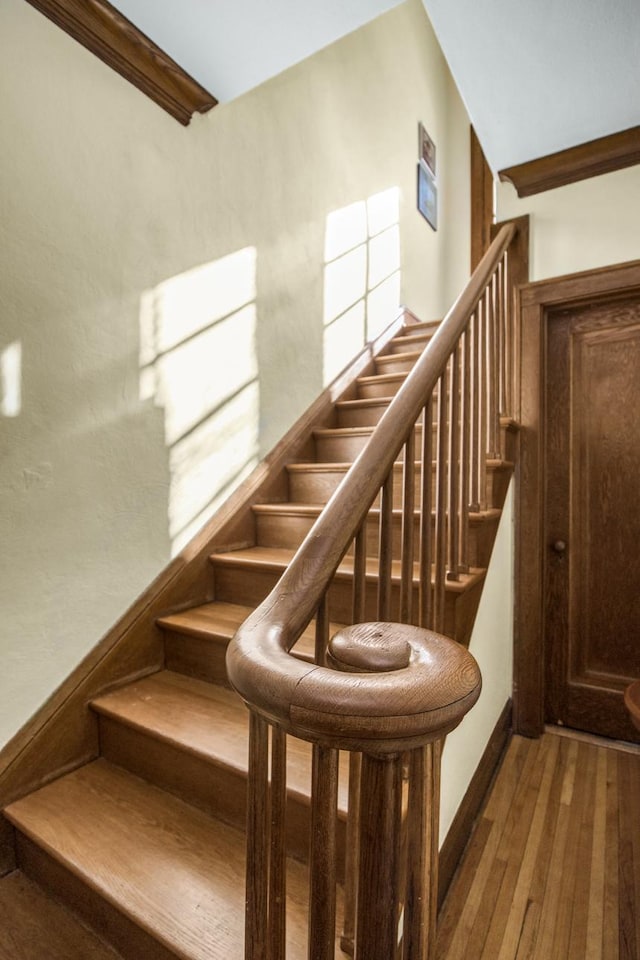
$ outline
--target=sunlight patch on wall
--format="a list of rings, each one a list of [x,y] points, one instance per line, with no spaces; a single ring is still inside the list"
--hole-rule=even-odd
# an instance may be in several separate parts
[[[250,247],[165,281],[142,296],[140,315],[140,399],[153,401],[164,410],[165,440],[169,453],[170,480],[168,517],[173,556],[183,547],[258,462],[259,390],[256,344],[256,249]]]
[[[400,256],[399,210],[400,192],[398,187],[392,187],[365,200],[354,203],[328,214],[325,237],[323,372],[323,385],[330,383],[365,343],[377,337],[397,315],[399,306],[401,269]]]
[[[0,413],[7,418],[14,418],[19,416],[22,406],[22,345],[20,341],[14,341],[0,352]]]

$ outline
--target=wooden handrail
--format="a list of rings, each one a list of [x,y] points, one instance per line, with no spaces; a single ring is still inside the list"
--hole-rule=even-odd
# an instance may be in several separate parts
[[[248,704],[267,719],[280,724],[292,732],[302,733],[301,719],[306,737],[326,737],[336,725],[336,715],[341,715],[340,728],[346,735],[349,728],[361,735],[361,723],[353,718],[380,712],[396,718],[407,702],[409,675],[415,672],[408,668],[383,679],[354,685],[348,676],[292,658],[288,654],[312,618],[329,583],[370,508],[450,356],[486,288],[486,283],[514,236],[516,227],[509,223],[502,228],[471,277],[469,283],[440,326],[375,429],[366,448],[361,453],[312,528],[273,591],[239,629],[227,652],[227,670],[230,682]],[[425,679],[418,668],[414,676],[418,690]],[[371,740],[385,735],[378,729],[371,731]]]
[[[309,960],[333,960],[335,935],[337,749],[362,754],[350,764],[348,844],[343,948],[360,960],[396,960],[400,937],[402,960],[429,960],[434,956],[437,885],[439,771],[442,740],[478,699],[481,683],[479,668],[467,649],[444,636],[447,580],[454,586],[468,573],[467,526],[470,511],[486,508],[486,460],[498,457],[500,420],[515,392],[509,378],[515,365],[509,250],[518,228],[513,223],[502,226],[460,297],[441,324],[272,592],[239,629],[227,651],[227,676],[251,710],[245,960],[285,960],[285,732],[313,742],[313,784],[311,802]],[[329,586],[350,545],[354,544],[352,608],[353,624],[329,639]],[[379,496],[377,623],[360,623],[372,605],[367,586],[367,515]],[[402,469],[399,591],[393,582],[394,467]],[[315,662],[307,663],[290,654],[294,645],[314,616],[316,620]],[[391,624],[392,607],[401,622]]]

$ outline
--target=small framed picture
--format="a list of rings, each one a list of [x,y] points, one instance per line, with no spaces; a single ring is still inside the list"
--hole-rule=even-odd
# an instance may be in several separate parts
[[[437,188],[433,174],[429,167],[421,160],[417,166],[417,206],[419,211],[431,226],[434,231],[437,231]]]
[[[419,159],[423,161],[435,177],[436,171],[436,148],[435,144],[427,132],[422,123],[419,123]]]

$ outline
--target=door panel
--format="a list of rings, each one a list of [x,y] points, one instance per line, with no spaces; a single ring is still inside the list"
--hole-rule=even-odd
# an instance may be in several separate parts
[[[549,316],[546,383],[545,576],[546,719],[611,737],[638,739],[622,705],[622,691],[631,680],[640,677],[640,302],[636,299],[607,302],[575,310],[563,310]]]

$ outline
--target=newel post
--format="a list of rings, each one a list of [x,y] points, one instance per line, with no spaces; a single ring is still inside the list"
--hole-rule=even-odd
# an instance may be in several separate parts
[[[431,960],[435,957],[438,880],[438,838],[441,746],[445,735],[457,725],[476,700],[480,690],[480,674],[473,656],[453,640],[417,627],[387,623],[372,623],[349,626],[335,635],[329,646],[328,666],[347,673],[380,674],[409,670],[412,664],[421,671],[420,690],[408,683],[404,717],[386,715],[388,706],[381,688],[376,740],[363,743],[358,811],[349,811],[358,821],[355,939],[353,945],[344,942],[356,960]],[[386,727],[386,736],[380,737],[381,728]],[[405,722],[413,715],[414,723]]]

